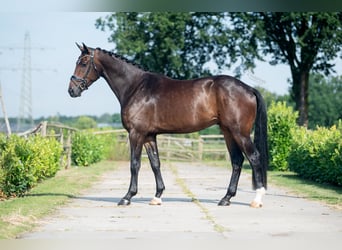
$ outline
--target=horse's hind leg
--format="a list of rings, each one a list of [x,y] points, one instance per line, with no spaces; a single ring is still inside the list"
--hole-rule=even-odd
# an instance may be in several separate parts
[[[256,190],[256,195],[255,199],[251,202],[251,207],[262,207],[262,198],[266,191],[265,188],[264,184],[261,164],[260,159],[261,156],[256,147],[249,136],[235,136],[236,140],[240,143],[242,149],[250,164],[252,168],[253,174],[253,186]]]
[[[232,165],[232,173],[228,189],[226,194],[221,200],[218,204],[220,206],[226,206],[230,205],[230,199],[236,195],[237,188],[240,175],[242,166],[244,159],[243,155],[238,145],[231,136],[229,132],[227,131],[223,131],[226,142],[227,147],[229,151]]]
[[[161,196],[165,188],[160,169],[160,163],[158,150],[156,140],[156,136],[152,136],[154,137],[148,138],[148,140],[144,145],[154,174],[156,183],[156,190],[155,197],[150,201],[150,205],[161,205],[162,203]]]

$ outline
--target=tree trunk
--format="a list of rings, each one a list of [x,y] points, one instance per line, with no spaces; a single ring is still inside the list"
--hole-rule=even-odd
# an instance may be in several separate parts
[[[308,105],[309,75],[309,71],[302,71],[298,70],[297,72],[292,71],[293,84],[292,89],[292,97],[294,100],[296,104],[296,108],[299,112],[299,117],[297,123],[301,126],[308,127]]]

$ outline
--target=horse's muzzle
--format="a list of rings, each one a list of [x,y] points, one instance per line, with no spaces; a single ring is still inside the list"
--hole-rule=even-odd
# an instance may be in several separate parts
[[[76,97],[80,97],[81,96],[81,92],[82,92],[79,88],[75,86],[71,83],[70,82],[70,86],[68,90],[70,96],[74,98]]]

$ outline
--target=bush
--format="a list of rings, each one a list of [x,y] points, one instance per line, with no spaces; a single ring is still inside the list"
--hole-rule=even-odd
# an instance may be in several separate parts
[[[268,141],[270,157],[269,166],[271,170],[288,171],[288,165],[287,161],[290,153],[293,137],[292,139],[291,129],[292,130],[297,127],[296,122],[297,116],[298,118],[298,113],[293,111],[292,107],[287,107],[285,102],[272,102],[268,110]]]
[[[40,181],[46,178],[54,176],[59,168],[62,149],[61,145],[54,138],[44,138],[40,136],[34,136],[27,139],[13,135],[6,139],[2,138],[0,144],[1,155],[0,156],[0,190],[7,196],[19,196],[25,193],[29,189],[36,185]]]
[[[95,136],[101,141],[104,146],[103,151],[103,158],[109,160],[129,160],[129,148],[127,144],[127,133],[108,133],[104,134],[100,134]]]
[[[39,181],[48,178],[52,177],[56,174],[60,167],[60,162],[62,151],[62,147],[60,143],[56,140],[52,138],[44,138],[40,136],[36,136],[28,138],[28,142],[32,151],[31,160],[30,164],[34,166],[34,175]]]
[[[103,159],[104,153],[104,145],[99,138],[92,134],[84,131],[80,131],[73,134],[72,139],[72,151],[71,158],[74,165],[81,166],[88,166],[99,161]]]
[[[342,145],[342,131],[334,126],[329,129],[319,127],[313,131],[308,130],[304,128],[299,128],[293,131],[294,137],[292,149],[289,158],[289,166],[290,170],[294,171],[303,177],[321,183],[329,183],[342,186],[342,157],[341,153]]]

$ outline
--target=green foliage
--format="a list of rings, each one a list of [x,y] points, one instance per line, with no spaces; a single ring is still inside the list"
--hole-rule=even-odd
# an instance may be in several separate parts
[[[341,153],[342,147],[342,128],[337,129],[335,125],[329,129],[327,128],[319,127],[315,130],[311,131],[304,128],[298,128],[293,131],[293,144],[291,152],[289,156],[289,168],[305,178],[321,183],[329,183],[342,186],[342,157]]]
[[[342,119],[342,76],[336,77],[331,77],[325,78],[321,75],[315,74],[310,77],[309,100],[309,128],[313,129],[317,126],[321,126],[330,127],[337,123],[338,119]]]
[[[30,163],[34,168],[34,174],[38,180],[42,180],[46,178],[53,177],[59,169],[60,165],[60,160],[62,152],[62,148],[59,142],[52,138],[44,138],[38,135],[27,138],[28,142],[32,151],[31,157],[32,159]]]
[[[125,132],[123,133],[113,133],[99,134],[95,136],[100,140],[103,145],[103,158],[109,160],[117,160],[115,161],[124,160],[129,160],[129,149],[127,143],[127,133]]]
[[[330,128],[317,127],[315,130],[308,130],[302,127],[296,125],[297,112],[293,112],[292,107],[287,107],[285,103],[277,103],[273,102],[268,110],[268,133],[270,156],[270,169],[284,171],[290,170],[298,173],[301,177],[321,183],[329,183],[342,186],[342,157],[341,153],[342,147],[342,121],[338,120],[338,125]]]
[[[214,135],[221,134],[221,131],[219,126],[218,125],[215,125],[211,126],[203,130],[199,131],[199,135],[209,135],[213,134]]]
[[[104,145],[102,141],[97,137],[91,133],[83,131],[73,133],[72,140],[72,154],[71,156],[73,164],[80,166],[89,166],[90,164],[98,162],[103,159],[104,153]]]
[[[167,12],[146,12],[142,13],[124,12],[118,12],[97,20],[96,27],[102,30],[108,29],[111,34],[108,41],[115,43],[116,47],[116,52],[127,57],[151,71],[164,74],[176,78],[191,78],[209,74],[209,70],[206,64],[214,61],[219,69],[224,68],[230,58],[236,59],[237,58],[228,56],[229,49],[232,39],[230,39],[228,32],[224,32],[228,29],[225,13]]]
[[[98,127],[96,122],[93,118],[86,116],[80,116],[77,120],[74,126],[79,129],[89,129]]]
[[[309,85],[308,81],[310,72],[321,72],[327,75],[332,71],[334,65],[330,62],[341,54],[342,50],[342,12],[239,12],[237,13],[229,13],[234,27],[231,31],[235,36],[233,49],[241,53],[236,53],[243,58],[243,68],[254,67],[254,59],[259,59],[263,56],[267,55],[271,56],[270,65],[281,64],[288,64],[290,68],[292,76],[292,82],[291,95],[296,105],[296,109],[300,111],[298,120],[300,125],[306,125],[308,121],[308,93]]]
[[[288,170],[288,166],[287,162],[288,158],[291,148],[293,138],[292,137],[291,130],[296,127],[296,121],[298,113],[293,111],[292,107],[287,107],[285,102],[272,102],[270,107],[268,109],[268,142],[270,153],[270,161],[269,163],[270,169],[284,171]]]
[[[293,104],[290,97],[288,94],[283,95],[279,95],[275,93],[271,92],[264,88],[260,86],[256,86],[255,88],[260,92],[263,97],[267,107],[270,107],[272,102],[286,102],[286,105],[289,106],[294,106],[294,102]]]
[[[8,138],[2,138],[0,144],[1,155],[0,156],[0,191],[4,193],[7,196],[15,196],[24,194],[29,189],[36,185],[40,181],[46,178],[54,176],[60,167],[60,159],[62,151],[61,145],[54,138],[44,138],[40,136],[32,136],[27,139],[13,135]]]

